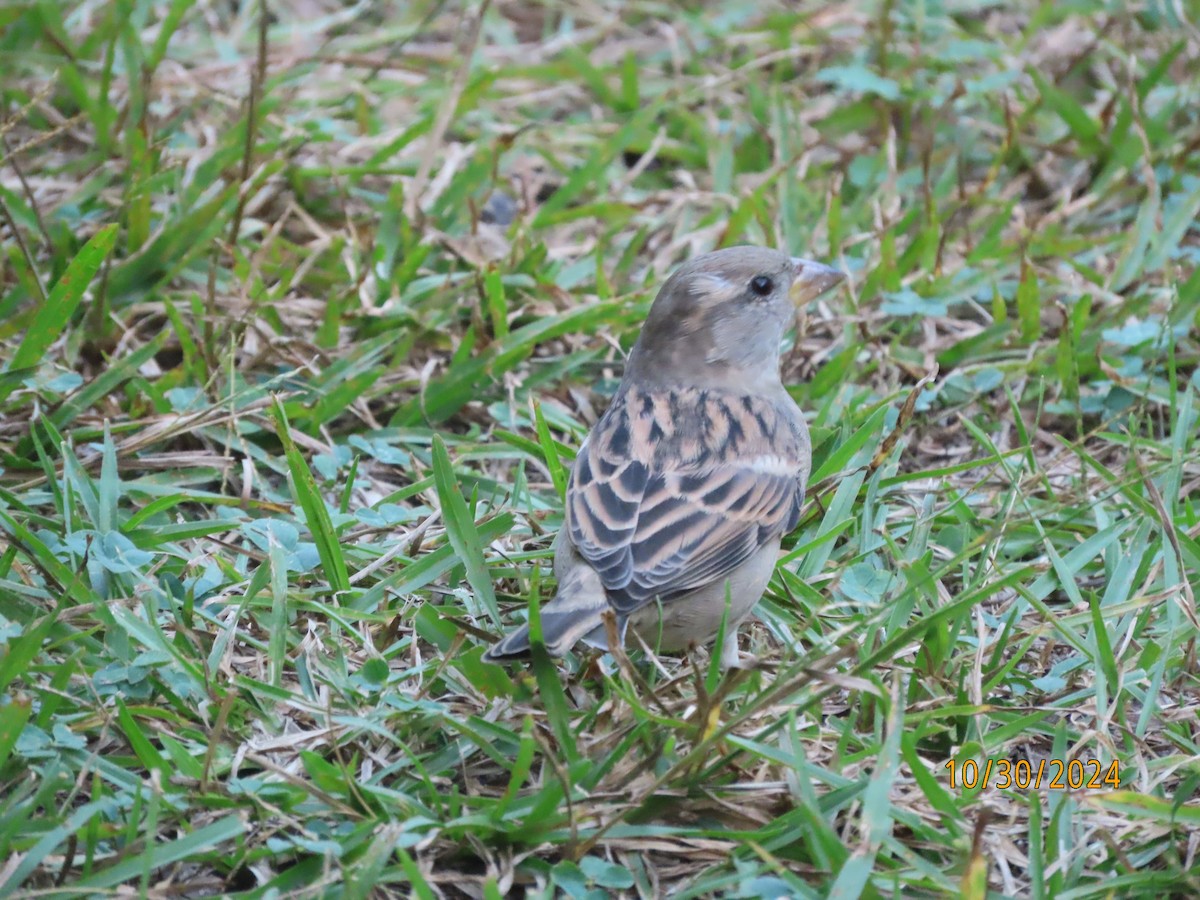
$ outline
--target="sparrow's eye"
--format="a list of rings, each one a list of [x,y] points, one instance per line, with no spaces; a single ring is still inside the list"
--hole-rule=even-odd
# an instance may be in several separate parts
[[[765,275],[757,275],[750,282],[750,287],[753,292],[758,295],[764,297],[770,294],[774,288],[774,283],[772,279]]]

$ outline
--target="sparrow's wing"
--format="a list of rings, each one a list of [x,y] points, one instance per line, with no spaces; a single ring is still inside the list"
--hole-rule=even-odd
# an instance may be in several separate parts
[[[701,389],[646,391],[629,389],[616,398],[576,459],[567,498],[569,537],[581,555],[597,571],[615,609],[625,615],[657,598],[665,601],[726,577],[767,543],[792,529],[798,520],[809,463],[809,450],[803,425],[764,399]]]

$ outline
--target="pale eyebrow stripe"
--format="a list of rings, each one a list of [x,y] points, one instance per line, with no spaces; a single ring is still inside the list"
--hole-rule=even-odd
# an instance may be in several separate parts
[[[695,294],[711,291],[719,291],[731,289],[732,285],[728,280],[718,275],[710,273],[703,273],[697,275],[692,278],[692,282],[689,288],[690,293]]]

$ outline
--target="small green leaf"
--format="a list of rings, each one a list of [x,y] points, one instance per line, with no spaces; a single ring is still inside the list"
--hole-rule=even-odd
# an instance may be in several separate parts
[[[875,94],[887,100],[898,100],[901,94],[899,85],[892,79],[883,77],[861,65],[828,66],[816,73],[816,80],[821,83],[830,84],[847,91]]]

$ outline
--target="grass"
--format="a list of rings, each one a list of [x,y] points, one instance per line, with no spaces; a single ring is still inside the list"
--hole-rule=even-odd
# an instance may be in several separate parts
[[[1200,553],[1200,268],[1200,13],[1195,4],[776,4],[281,3],[101,0],[63,4],[16,1],[0,7],[0,468],[0,896],[310,897],[695,896],[1193,896],[1200,890],[1196,648]],[[846,289],[809,307],[786,355],[785,380],[810,417],[815,446],[813,499],[741,644],[762,665],[724,680],[707,659],[617,662],[580,656],[505,670],[480,661],[487,644],[551,591],[550,550],[572,454],[610,395],[656,285],[687,255],[731,243],[770,244],[836,263],[852,275]]]

